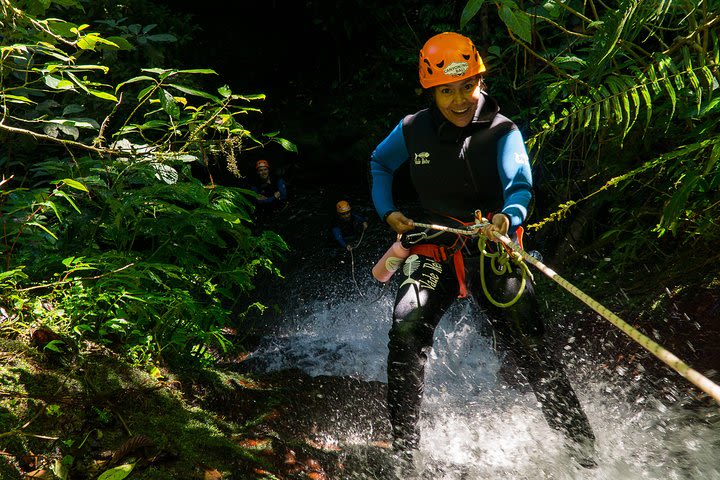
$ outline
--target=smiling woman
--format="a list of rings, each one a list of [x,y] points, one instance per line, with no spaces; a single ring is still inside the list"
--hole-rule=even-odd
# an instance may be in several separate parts
[[[417,226],[395,206],[392,195],[393,174],[404,163],[410,163],[410,175],[423,207],[415,213],[425,220],[445,224],[467,224],[481,210],[491,221],[482,231],[491,240],[494,232],[519,236],[532,195],[532,175],[521,132],[512,121],[499,113],[498,103],[481,88],[484,65],[470,38],[448,31],[430,38],[420,51],[419,78],[422,87],[431,91],[433,102],[431,107],[405,117],[375,150],[371,156],[372,196],[377,211],[410,250],[403,271],[403,280],[396,294],[389,340],[387,401],[394,438],[393,446],[403,458],[411,459],[419,447],[420,435],[418,426],[428,351],[432,348],[435,329],[454,299],[466,297],[470,292],[476,301],[482,301],[480,274],[482,260],[461,235],[450,233],[429,236],[414,244],[406,234]],[[499,347],[510,352],[532,387],[548,425],[563,434],[575,459],[586,468],[594,466],[594,433],[559,360],[558,354],[549,347],[544,336],[545,329],[531,281],[523,291],[524,280],[509,270],[495,278],[490,288],[493,297],[506,302],[513,298],[519,300],[506,308],[483,304],[495,329]]]
[[[433,88],[432,92],[436,106],[446,119],[456,126],[461,128],[468,126],[471,122],[481,95],[481,87],[482,81],[479,75],[470,78],[438,86]]]

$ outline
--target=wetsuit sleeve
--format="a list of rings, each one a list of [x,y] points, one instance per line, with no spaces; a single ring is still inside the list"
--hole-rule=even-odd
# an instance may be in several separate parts
[[[263,205],[268,205],[281,202],[287,199],[287,191],[285,183],[283,178],[278,178],[275,184],[276,191],[280,194],[280,198],[277,198],[273,195],[268,196],[264,199],[256,199],[257,203]],[[258,187],[257,189],[253,188],[256,192],[256,193],[260,193],[260,189]]]
[[[346,247],[346,243],[342,234],[341,230],[339,226],[335,226],[332,228],[332,232],[333,236],[340,246],[344,248]]]
[[[392,196],[393,173],[408,159],[408,153],[402,129],[402,120],[392,131],[376,148],[372,154],[370,162],[371,184],[371,196],[378,215],[382,218],[389,212],[396,210]]]
[[[258,198],[255,200],[257,204],[262,205],[269,205],[277,201],[275,197],[271,195],[272,196],[266,196],[266,197],[262,199]],[[262,196],[262,193],[261,189],[259,189],[255,192]]]
[[[528,213],[528,206],[532,197],[532,175],[529,160],[522,136],[518,129],[514,129],[499,140],[498,147],[498,169],[503,189],[504,205],[502,211],[510,220],[512,230],[523,223]]]
[[[280,196],[279,201],[285,201],[287,197],[287,191],[285,182],[283,178],[279,178],[277,182],[277,191],[279,192]]]

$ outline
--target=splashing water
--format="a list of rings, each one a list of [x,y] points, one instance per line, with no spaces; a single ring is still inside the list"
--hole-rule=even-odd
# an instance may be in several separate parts
[[[716,454],[720,441],[720,412],[716,409],[688,411],[679,405],[667,407],[660,400],[649,397],[630,402],[606,392],[613,389],[600,380],[574,385],[597,436],[599,467],[589,470],[576,465],[564,447],[562,437],[548,427],[531,390],[516,379],[506,379],[503,370],[503,356],[493,350],[491,337],[474,323],[481,315],[470,302],[461,301],[454,304],[444,317],[436,330],[433,348],[428,357],[421,429],[420,462],[437,479],[537,478],[560,479],[720,479],[720,462]],[[289,315],[286,322],[264,341],[250,356],[260,370],[271,371],[298,367],[310,375],[348,376],[362,380],[386,382],[387,335],[391,324],[392,295],[388,292],[374,303],[359,299],[314,302]],[[356,438],[336,438],[339,444],[362,442]]]
[[[611,377],[593,375],[608,358],[583,358],[573,350],[564,356],[569,376],[597,437],[598,467],[586,470],[573,461],[561,435],[549,428],[531,390],[502,354],[494,351],[491,330],[485,326],[482,313],[468,299],[455,302],[436,328],[433,348],[427,359],[425,393],[420,424],[422,437],[416,464],[422,478],[442,480],[467,479],[582,479],[623,480],[646,479],[720,479],[720,409],[714,406],[688,408],[688,398],[669,401],[650,387],[640,385],[644,380],[628,375]],[[348,263],[335,262],[335,272],[326,271],[312,279],[306,271],[295,287],[297,305],[289,305],[248,360],[256,370],[268,372],[297,367],[312,376],[325,375],[386,383],[387,338],[391,323],[394,287],[382,290],[368,277],[369,263],[382,254],[371,251],[366,259],[356,258],[364,275],[350,279]],[[371,431],[363,438],[361,434],[340,429],[324,433],[329,440],[362,456],[362,448],[375,440]],[[387,478],[369,473],[371,469],[359,469],[342,478]],[[354,411],[326,413],[337,418],[354,416]],[[339,279],[345,286],[328,285],[327,278]],[[361,298],[352,282],[358,282],[365,293]],[[679,384],[685,380],[678,376],[669,382]],[[377,419],[378,424],[388,421],[386,417]]]

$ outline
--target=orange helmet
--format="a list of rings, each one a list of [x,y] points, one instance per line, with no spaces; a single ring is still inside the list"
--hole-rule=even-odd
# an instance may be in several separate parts
[[[424,89],[468,78],[486,71],[484,64],[476,48],[470,39],[462,35],[452,32],[444,32],[430,38],[419,52],[419,76],[421,85]]]
[[[336,205],[336,212],[339,214],[343,214],[348,213],[351,211],[351,207],[349,203],[344,200],[340,200]]]
[[[255,169],[257,170],[262,167],[269,169],[269,164],[267,160],[261,159],[257,161],[255,165]]]

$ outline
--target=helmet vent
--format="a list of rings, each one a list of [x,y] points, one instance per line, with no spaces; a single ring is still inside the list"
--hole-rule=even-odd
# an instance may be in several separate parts
[[[438,68],[442,68],[444,65],[444,60],[442,60],[442,61],[436,64],[437,69]]]
[[[471,57],[472,56],[468,55],[463,54],[462,57],[467,61],[471,58]]]

